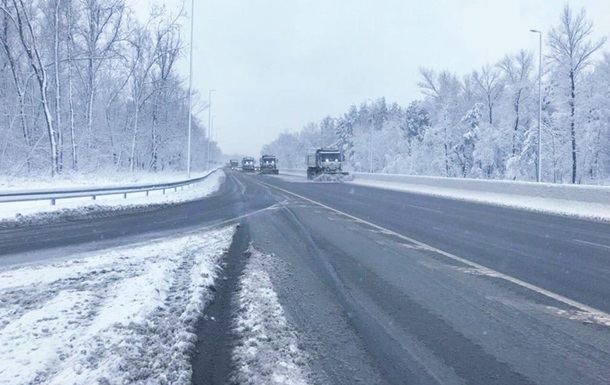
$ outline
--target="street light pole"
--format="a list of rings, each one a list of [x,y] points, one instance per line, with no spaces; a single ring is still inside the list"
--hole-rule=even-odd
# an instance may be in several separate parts
[[[538,130],[537,153],[537,182],[541,182],[542,178],[541,169],[541,165],[542,161],[541,156],[541,120],[542,106],[541,87],[542,65],[542,32],[531,28],[530,32],[539,34],[539,64],[538,87],[538,108]]]
[[[191,148],[192,126],[192,80],[193,58],[193,39],[194,17],[194,4],[195,0],[191,0],[191,20],[190,43],[190,50],[189,83],[189,91],[188,102],[189,106],[188,121],[187,148],[187,179],[190,179],[191,173]]]
[[[210,89],[209,91],[208,104],[209,102],[208,111],[208,139],[207,154],[206,159],[207,157],[206,166],[206,170],[210,170],[210,160],[211,138],[211,125],[212,117],[211,113],[212,105],[212,92],[213,92],[217,91],[214,89]]]

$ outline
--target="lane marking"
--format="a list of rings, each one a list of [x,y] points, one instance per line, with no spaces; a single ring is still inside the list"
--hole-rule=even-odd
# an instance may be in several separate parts
[[[575,242],[587,245],[594,246],[610,250],[610,246],[605,245],[592,242],[585,241],[577,239],[572,239],[573,242]]]
[[[503,279],[507,281],[568,305],[589,313],[597,319],[605,320],[610,323],[610,314],[600,310],[563,296],[529,283],[463,258],[401,234],[370,222],[328,206],[324,204],[282,188],[263,182],[256,180],[255,183],[259,183],[278,190],[314,204],[326,209],[353,219],[354,221],[366,224],[380,230],[420,246],[424,250],[434,252],[454,260],[470,266],[475,269],[481,274]]]
[[[418,209],[428,211],[442,214],[443,212],[439,210],[432,209],[425,207],[416,205],[408,204],[407,205],[407,206]]]
[[[288,201],[286,200],[272,205],[262,209],[257,210],[235,217],[218,222],[212,224],[201,228],[203,229],[212,228],[216,227],[220,225],[227,224],[245,218],[267,211],[277,210],[281,208]]]

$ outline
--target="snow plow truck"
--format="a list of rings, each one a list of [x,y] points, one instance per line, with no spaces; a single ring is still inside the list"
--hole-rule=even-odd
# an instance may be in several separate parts
[[[340,150],[333,148],[321,148],[307,154],[307,178],[310,180],[317,180],[340,181],[344,180],[349,174],[348,172],[342,171],[342,164],[344,161],[344,157]]]
[[[252,157],[244,157],[242,160],[242,172],[255,172],[255,159]]]
[[[278,161],[276,157],[273,155],[262,155],[262,156],[259,161],[260,169],[260,174],[271,174],[278,175],[279,171],[277,165]]]

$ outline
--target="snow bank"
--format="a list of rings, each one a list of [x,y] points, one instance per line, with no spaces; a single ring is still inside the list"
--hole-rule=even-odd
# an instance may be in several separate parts
[[[159,384],[189,384],[191,379],[190,357],[196,339],[195,324],[204,307],[211,299],[210,286],[217,274],[221,257],[229,247],[234,231],[233,226],[196,235],[107,251],[102,254],[81,255],[73,259],[8,270],[0,271],[0,384],[6,385],[31,383],[42,384],[117,384],[122,383]]]
[[[507,181],[430,177],[397,175],[387,174],[376,174],[356,173],[353,184],[375,187],[482,203],[556,214],[573,216],[590,219],[610,221],[610,188],[598,186],[568,185]]]
[[[590,219],[610,221],[610,187],[583,185],[567,185],[511,181],[487,180],[459,178],[450,178],[386,174],[354,173],[355,179],[349,183],[360,185],[468,201],[563,215],[573,216]],[[286,170],[283,174],[294,176],[305,176],[305,172],[297,170]]]
[[[233,358],[237,366],[237,371],[234,375],[236,383],[253,385],[274,384],[296,385],[309,383],[310,372],[307,355],[299,347],[299,340],[296,332],[287,320],[269,276],[264,266],[264,260],[270,257],[250,248],[251,253],[249,261],[240,280],[239,289],[236,299],[239,311],[234,322],[234,331],[239,337],[239,342],[233,352]]]
[[[217,191],[225,178],[223,170],[216,170],[200,183],[174,191],[173,189],[167,190],[165,195],[160,191],[150,192],[148,197],[145,193],[130,193],[125,200],[122,194],[100,196],[94,201],[90,198],[73,198],[57,200],[55,207],[50,205],[48,200],[40,201],[0,203],[0,225],[9,226],[52,222],[65,218],[82,217],[102,212],[141,209],[147,206],[154,206],[170,204],[200,199],[210,195]]]
[[[26,190],[41,189],[85,188],[106,187],[113,187],[129,185],[167,183],[180,181],[185,179],[185,172],[180,172],[97,172],[93,174],[73,173],[61,174],[51,177],[47,174],[35,177],[5,176],[0,175],[0,191],[5,192],[13,192]],[[200,172],[196,173],[192,173],[191,177],[196,178],[205,176],[209,172]]]
[[[378,182],[386,182],[447,189],[470,191],[485,193],[507,194],[523,196],[591,203],[601,203],[610,202],[610,187],[582,185],[555,184],[514,181],[459,178],[451,178],[389,174],[355,173],[356,180],[363,183],[367,181]]]

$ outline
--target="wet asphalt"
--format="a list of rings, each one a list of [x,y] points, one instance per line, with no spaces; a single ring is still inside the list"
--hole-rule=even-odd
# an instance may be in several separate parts
[[[226,270],[227,283],[209,308],[219,321],[212,332],[200,327],[200,341],[209,335],[211,348],[201,347],[201,351],[225,351],[212,363],[194,359],[194,383],[221,383],[230,373],[230,332],[232,284],[238,277],[244,262],[237,252],[250,242],[259,251],[273,255],[272,280],[289,321],[294,325],[309,356],[315,384],[607,384],[610,377],[610,325],[557,298],[565,298],[610,313],[610,228],[610,224],[339,183],[311,183],[299,178],[249,175],[227,172],[227,181],[216,195],[199,201],[141,212],[19,229],[0,229],[0,261],[29,252],[51,251],[59,247],[96,243],[100,247],[157,234],[180,233],[236,218],[242,225],[231,268]],[[556,299],[461,262],[395,234],[399,234],[557,294]],[[273,210],[247,215],[272,206]]]

